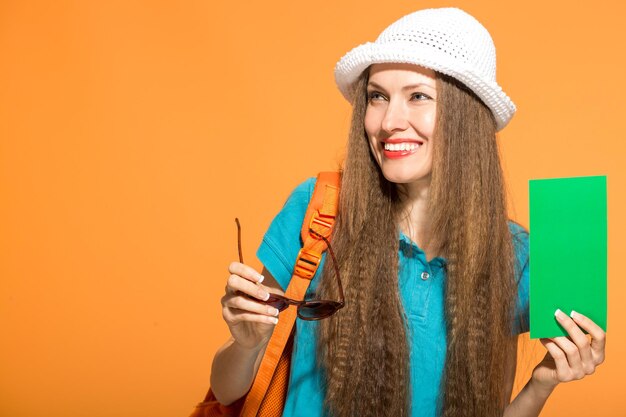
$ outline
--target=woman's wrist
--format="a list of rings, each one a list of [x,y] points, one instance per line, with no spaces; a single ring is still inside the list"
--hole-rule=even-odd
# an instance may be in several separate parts
[[[556,386],[556,384],[552,384],[539,381],[532,376],[524,387],[507,407],[505,408],[504,417],[536,417],[540,415],[540,413],[548,398]]]
[[[216,398],[221,404],[228,405],[245,395],[252,385],[255,376],[258,370],[258,366],[266,348],[267,342],[251,347],[242,346],[232,337],[223,347],[219,349],[214,358],[211,373],[211,387]]]
[[[235,339],[233,338],[231,349],[232,349],[238,352],[238,354],[257,356],[258,354],[266,348],[269,339],[262,342],[253,346],[248,346],[241,344]]]
[[[528,383],[528,387],[534,396],[540,399],[547,399],[554,390],[558,384],[558,382],[547,382],[539,381],[535,378],[531,377]]]

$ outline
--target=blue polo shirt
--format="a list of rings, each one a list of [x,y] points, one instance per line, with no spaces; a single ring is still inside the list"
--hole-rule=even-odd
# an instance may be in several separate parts
[[[411,390],[412,394],[411,415],[415,417],[435,417],[446,353],[446,328],[444,316],[445,259],[435,258],[428,262],[424,252],[404,234],[399,233],[399,290],[408,321],[408,334],[410,349]],[[292,193],[269,227],[257,252],[258,258],[282,287],[286,289],[291,278],[295,259],[301,247],[300,231],[307,207],[313,193],[316,179],[311,178],[299,185]],[[304,321],[297,318],[289,387],[283,417],[305,416],[310,417],[322,417],[324,396],[323,374],[316,353],[316,338],[318,321]],[[519,272],[517,310],[513,331],[518,334],[527,331],[528,315],[528,234],[518,225],[511,223],[510,227],[513,235]],[[324,258],[307,292],[307,296],[312,296],[319,284]]]

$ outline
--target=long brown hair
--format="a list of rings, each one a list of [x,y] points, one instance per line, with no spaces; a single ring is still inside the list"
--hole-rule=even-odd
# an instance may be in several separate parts
[[[506,210],[505,193],[496,140],[496,126],[491,112],[472,92],[451,77],[437,73],[437,119],[434,139],[432,180],[429,193],[430,247],[438,248],[438,255],[446,258],[445,310],[447,327],[447,353],[443,379],[440,414],[446,417],[501,416],[505,405],[505,361],[516,345],[511,329],[515,292],[513,251]],[[363,416],[408,416],[410,412],[410,375],[406,320],[398,289],[398,233],[403,204],[395,184],[386,180],[371,154],[364,128],[368,68],[357,82],[346,158],[343,171],[339,211],[332,243],[337,255],[345,290],[346,308],[320,324],[318,354],[325,373],[327,385],[325,406],[334,417]],[[323,298],[337,298],[336,279],[322,279],[319,291]],[[331,265],[326,263],[324,276],[332,276]]]

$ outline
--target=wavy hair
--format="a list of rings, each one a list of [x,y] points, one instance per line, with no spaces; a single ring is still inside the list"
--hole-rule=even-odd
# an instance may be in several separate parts
[[[508,226],[503,176],[496,141],[496,125],[491,112],[474,93],[451,77],[437,73],[437,118],[433,142],[433,164],[428,213],[432,225],[428,241],[446,261],[445,314],[447,337],[447,349],[439,411],[443,417],[501,416],[507,402],[504,364],[516,345],[511,328],[516,290],[512,238]],[[338,216],[333,236],[333,247],[337,255],[345,291],[346,307],[330,318],[322,321],[319,328],[318,355],[326,376],[326,408],[334,417],[406,416],[410,414],[410,378],[407,324],[398,289],[398,272],[399,226],[404,207],[396,185],[386,180],[371,153],[364,127],[364,119],[367,106],[366,89],[369,72],[367,68],[357,82],[347,152],[343,170]],[[338,293],[335,279],[322,279],[319,290],[320,297],[336,300]],[[325,263],[324,276],[332,276],[331,264]]]

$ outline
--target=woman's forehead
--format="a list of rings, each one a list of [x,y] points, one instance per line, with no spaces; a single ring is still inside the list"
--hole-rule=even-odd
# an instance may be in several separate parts
[[[436,74],[434,70],[413,64],[401,63],[381,63],[371,65],[369,71],[369,81],[375,81],[388,82],[392,81],[397,82],[422,83],[434,86],[436,85]]]

